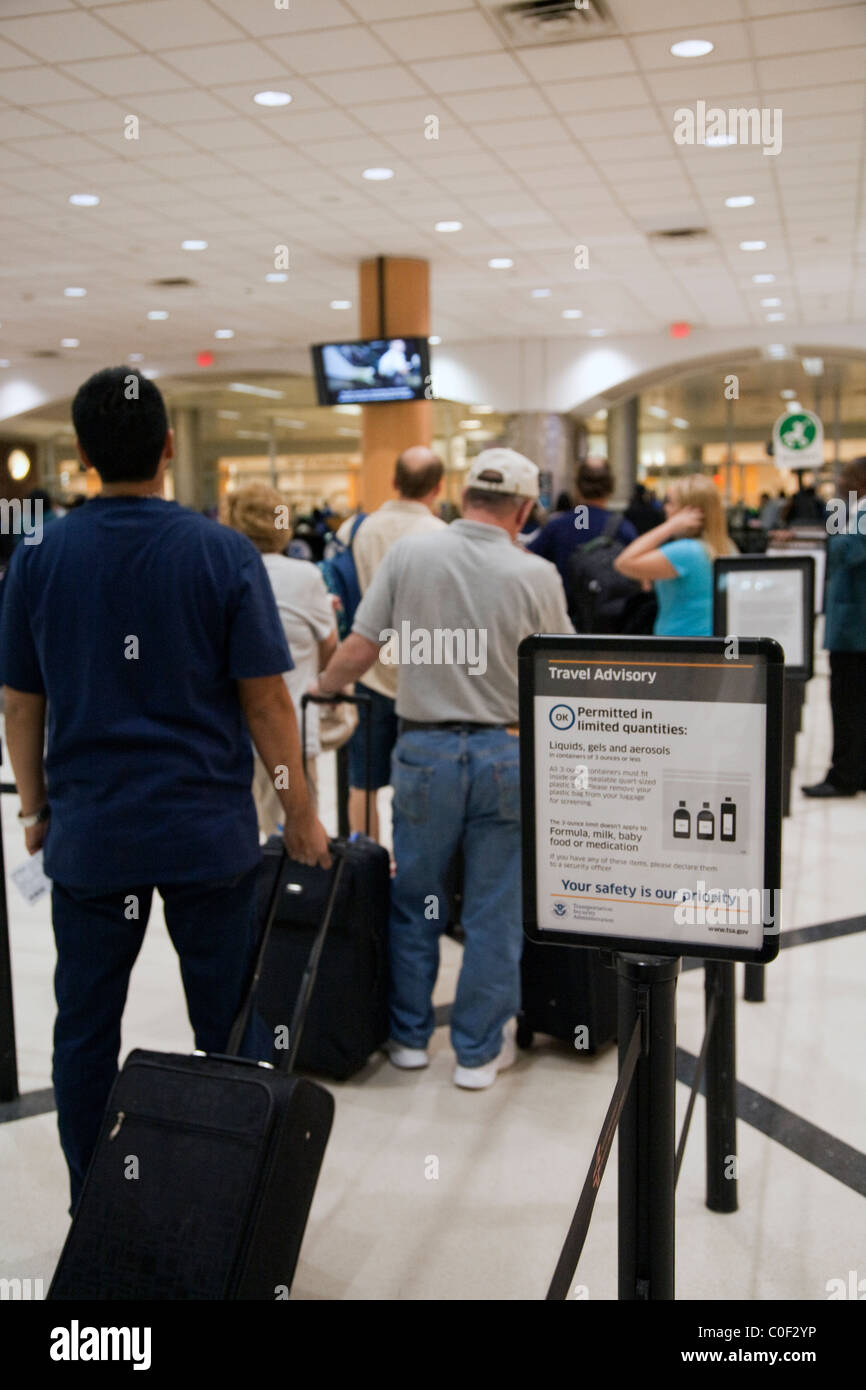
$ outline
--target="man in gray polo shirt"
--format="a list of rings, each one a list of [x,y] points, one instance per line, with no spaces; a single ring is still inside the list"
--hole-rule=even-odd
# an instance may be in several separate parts
[[[514,542],[538,495],[538,468],[511,449],[483,451],[472,464],[463,498],[463,516],[442,532],[401,538],[390,548],[357,610],[352,631],[318,679],[321,693],[333,693],[362,675],[380,655],[398,665],[397,711],[401,729],[392,760],[395,878],[392,886],[390,928],[391,996],[390,1061],[402,1068],[424,1067],[434,1023],[432,996],[439,965],[440,906],[444,901],[444,876],[460,844],[466,865],[462,917],[466,942],[452,1015],[451,1038],[457,1057],[456,1084],[471,1089],[485,1089],[514,1058],[513,1032],[505,1026],[520,1007],[521,918],[517,644],[534,632],[572,633],[561,581],[553,565],[518,548]]]

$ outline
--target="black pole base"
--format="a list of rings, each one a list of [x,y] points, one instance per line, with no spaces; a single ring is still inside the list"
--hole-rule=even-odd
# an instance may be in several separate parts
[[[745,966],[745,975],[743,999],[748,1002],[763,1002],[765,998],[765,966],[758,964],[747,964]]]

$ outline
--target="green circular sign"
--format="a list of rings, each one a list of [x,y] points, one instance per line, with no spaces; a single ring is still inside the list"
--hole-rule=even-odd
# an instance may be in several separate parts
[[[779,431],[779,437],[784,446],[791,451],[799,451],[807,448],[814,442],[816,435],[816,425],[810,416],[802,413],[788,415],[782,422]]]

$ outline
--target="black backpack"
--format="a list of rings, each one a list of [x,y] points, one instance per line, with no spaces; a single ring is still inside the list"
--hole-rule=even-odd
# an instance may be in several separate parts
[[[628,602],[642,592],[640,583],[618,573],[614,567],[614,560],[626,547],[616,536],[623,518],[619,513],[611,513],[598,537],[577,547],[567,562],[565,587],[569,613],[576,630],[587,633],[617,633],[623,631]]]

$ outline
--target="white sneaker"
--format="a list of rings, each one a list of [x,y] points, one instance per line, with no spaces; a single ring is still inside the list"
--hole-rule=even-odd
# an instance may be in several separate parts
[[[461,1088],[477,1090],[489,1088],[494,1082],[498,1073],[513,1064],[516,1058],[516,1045],[513,1032],[507,1024],[503,1031],[502,1047],[498,1056],[488,1063],[474,1067],[468,1067],[457,1064],[454,1075],[454,1084]]]
[[[388,1039],[385,1050],[392,1064],[401,1069],[420,1069],[426,1067],[429,1062],[427,1050],[408,1047],[392,1039]]]

